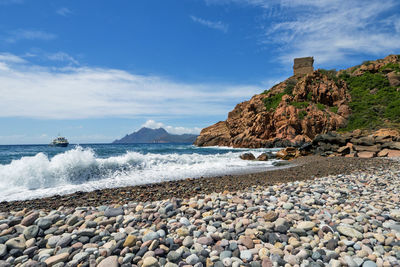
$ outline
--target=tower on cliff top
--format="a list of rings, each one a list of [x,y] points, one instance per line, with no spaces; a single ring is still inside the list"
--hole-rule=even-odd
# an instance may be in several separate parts
[[[314,71],[313,65],[314,61],[314,58],[312,57],[304,57],[302,58],[295,58],[294,61],[293,69],[294,73],[294,76],[299,76],[311,73]]]

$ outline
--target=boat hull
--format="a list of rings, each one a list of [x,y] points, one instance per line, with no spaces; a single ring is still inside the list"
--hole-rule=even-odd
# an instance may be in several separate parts
[[[51,144],[51,146],[60,147],[67,147],[68,145],[68,143],[60,143],[58,144]]]

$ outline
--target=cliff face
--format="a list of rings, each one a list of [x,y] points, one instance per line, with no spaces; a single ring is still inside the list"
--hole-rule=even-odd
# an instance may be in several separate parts
[[[203,129],[194,144],[200,146],[207,146],[214,145],[240,147],[267,147],[291,145],[287,142],[298,143],[312,140],[317,134],[334,130],[344,125],[349,114],[349,108],[347,104],[350,98],[345,84],[340,81],[336,82],[325,74],[316,71],[298,80],[292,78],[285,81],[272,88],[266,93],[256,95],[249,100],[238,104],[228,115],[227,120]],[[279,104],[275,107],[269,108],[267,99],[275,99]]]
[[[346,82],[338,77],[344,73],[351,76],[360,76],[366,72],[373,73],[378,71],[388,79],[391,86],[400,86],[399,73],[389,67],[382,72],[382,68],[400,63],[399,57],[392,55],[383,59],[366,63],[338,73],[334,71],[318,70],[297,79],[292,77],[278,84],[261,94],[253,96],[250,100],[240,103],[229,113],[226,121],[219,122],[202,130],[194,144],[200,146],[224,146],[257,148],[262,147],[279,147],[295,145],[300,145],[305,142],[310,142],[316,135],[333,131],[346,126],[351,110],[349,106],[351,99],[350,91]]]

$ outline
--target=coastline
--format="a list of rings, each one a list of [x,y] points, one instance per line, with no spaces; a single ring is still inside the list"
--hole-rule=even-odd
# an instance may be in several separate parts
[[[113,203],[98,202],[103,206],[93,206],[85,194],[74,194],[69,197],[79,198],[85,206],[66,207],[68,200],[58,200],[57,205],[46,199],[36,204],[43,210],[31,210],[29,202],[23,202],[25,209],[21,211],[0,212],[0,266],[46,266],[69,267],[84,266],[113,267],[177,267],[182,266],[205,267],[238,267],[242,266],[261,267],[283,266],[287,267],[306,266],[352,266],[373,267],[400,266],[400,211],[398,189],[400,185],[400,159],[367,159],[319,158],[307,157],[294,161],[298,166],[275,171],[238,176],[189,180],[144,187],[148,195],[138,193],[139,188],[129,188],[139,196],[137,201],[131,201],[124,189],[109,190],[106,196],[122,196],[111,199]],[[231,182],[220,187],[212,187],[226,179]],[[189,190],[195,183],[200,186],[200,190]],[[271,177],[280,177],[280,179],[271,181]],[[170,197],[162,199],[166,193]]]
[[[368,159],[336,157],[329,158],[317,156],[308,156],[289,161],[290,165],[279,168],[261,172],[219,176],[215,177],[204,177],[170,181],[159,183],[105,189],[86,192],[77,192],[65,195],[57,195],[49,197],[19,201],[3,202],[0,203],[0,212],[9,211],[11,210],[16,211],[24,209],[42,209],[47,210],[56,209],[61,206],[68,207],[91,206],[97,206],[115,204],[123,204],[132,201],[154,201],[175,198],[189,198],[199,194],[203,194],[218,193],[226,191],[230,192],[244,190],[247,188],[257,186],[268,186],[273,184],[307,180],[331,175],[348,174],[388,164],[393,164],[393,160],[389,159],[377,158]]]

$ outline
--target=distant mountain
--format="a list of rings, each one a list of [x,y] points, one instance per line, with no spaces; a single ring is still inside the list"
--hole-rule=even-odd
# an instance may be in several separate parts
[[[193,143],[196,139],[198,135],[189,134],[185,134],[179,135],[169,134],[166,130],[162,128],[156,129],[152,129],[144,127],[139,130],[120,139],[113,142],[115,144],[141,143]]]

